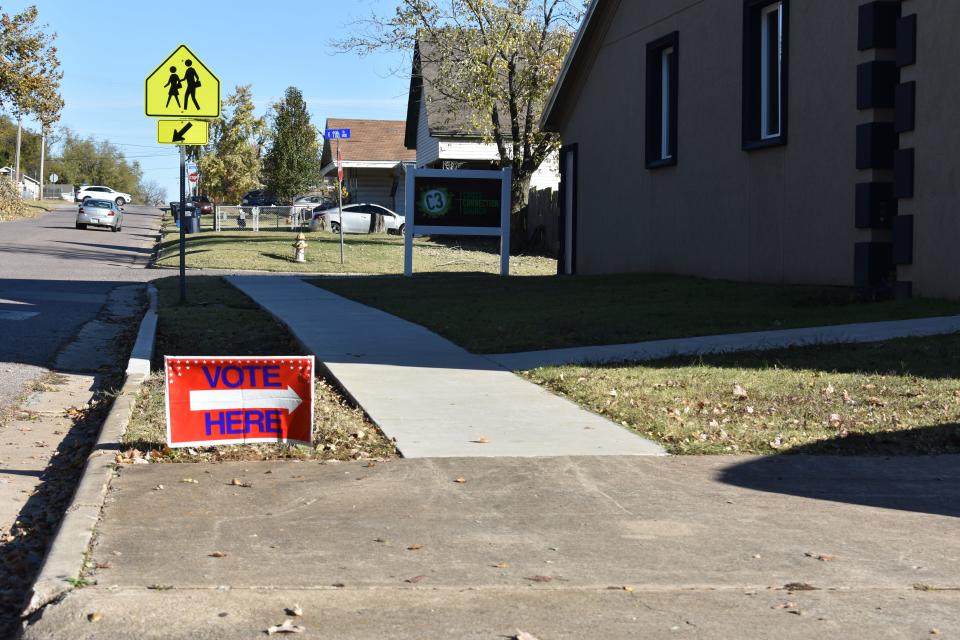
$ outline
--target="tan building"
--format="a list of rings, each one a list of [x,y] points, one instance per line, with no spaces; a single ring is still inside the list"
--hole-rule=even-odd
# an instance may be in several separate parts
[[[960,2],[916,0],[866,2],[855,0],[593,0],[540,123],[561,135],[564,145],[561,162],[566,238],[563,269],[568,273],[661,272],[750,281],[855,285],[905,295],[960,297],[960,275],[955,258],[960,242],[960,135],[955,106],[960,104],[960,76],[949,61],[960,60]]]
[[[405,181],[404,163],[413,164],[417,154],[404,146],[405,121],[329,118],[326,122],[326,129],[351,129],[351,138],[339,140],[340,151],[344,172],[344,184],[351,195],[351,202],[379,204],[402,214],[405,201],[403,192]],[[323,177],[332,176],[335,181],[337,175],[336,156],[338,140],[325,139],[321,159]]]

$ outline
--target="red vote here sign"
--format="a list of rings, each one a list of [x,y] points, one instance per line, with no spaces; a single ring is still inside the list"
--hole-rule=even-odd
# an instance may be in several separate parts
[[[166,388],[167,441],[169,447],[202,446],[226,444],[292,442],[311,444],[314,407],[314,356],[249,357],[182,357],[166,356],[165,360]]]

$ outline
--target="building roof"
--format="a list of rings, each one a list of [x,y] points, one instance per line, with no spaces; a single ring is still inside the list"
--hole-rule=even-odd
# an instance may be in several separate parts
[[[417,135],[421,101],[425,100],[428,128],[431,135],[437,137],[471,138],[478,139],[482,137],[482,133],[475,124],[481,114],[460,102],[455,103],[447,99],[437,88],[435,81],[439,71],[437,56],[442,54],[438,48],[427,39],[422,37],[417,40],[414,52],[407,111],[405,143],[408,148],[416,149]]]
[[[345,163],[388,163],[394,165],[403,161],[415,161],[416,157],[415,151],[407,149],[404,144],[404,121],[396,120],[380,120],[327,118],[326,129],[351,129],[351,138],[340,140],[341,156]],[[336,141],[325,139],[322,154],[322,165],[327,166],[335,161]]]
[[[0,169],[0,174],[7,174],[12,177],[16,171],[11,167],[5,166]],[[21,179],[29,181],[39,185],[39,181],[27,175],[25,172],[21,171],[20,174]]]
[[[588,8],[556,82],[548,97],[546,105],[540,121],[540,128],[545,131],[559,131],[558,122],[559,113],[585,71],[589,66],[589,54],[598,46],[615,8],[620,4],[620,0],[592,0]]]

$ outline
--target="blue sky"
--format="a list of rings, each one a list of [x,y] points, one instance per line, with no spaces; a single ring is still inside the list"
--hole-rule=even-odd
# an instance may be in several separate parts
[[[36,3],[41,21],[58,34],[57,45],[64,74],[61,93],[66,103],[60,122],[81,134],[118,143],[129,158],[140,161],[145,177],[159,182],[171,197],[178,191],[177,147],[157,145],[155,119],[144,116],[143,81],[180,43],[185,44],[220,78],[222,99],[237,85],[250,83],[260,115],[291,86],[300,88],[308,102],[315,126],[322,127],[326,117],[405,119],[409,58],[400,54],[381,54],[365,57],[335,53],[329,43],[357,28],[350,24],[373,13],[390,14],[397,3],[387,0],[242,1],[172,2],[37,0],[3,3],[3,11],[13,13]]]

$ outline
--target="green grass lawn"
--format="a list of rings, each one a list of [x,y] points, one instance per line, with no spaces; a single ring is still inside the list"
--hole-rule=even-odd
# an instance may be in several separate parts
[[[307,233],[306,263],[293,262],[293,244],[296,234],[290,231],[226,232],[205,231],[187,237],[186,263],[188,268],[208,268],[327,273],[399,274],[403,272],[403,237],[383,234],[345,235],[344,250],[345,263],[341,266],[339,236],[326,231]],[[472,239],[460,242],[452,240],[440,242],[418,237],[415,241],[414,268],[415,272],[442,271],[499,273],[498,240]],[[540,275],[556,273],[556,260],[537,256],[513,256],[511,260],[511,271],[516,275]],[[172,224],[168,224],[161,245],[158,267],[179,267],[179,233]]]
[[[853,290],[839,287],[763,285],[657,275],[504,278],[478,274],[426,274],[413,278],[316,279],[312,284],[416,322],[477,353],[498,353],[566,347],[626,343],[660,339],[848,323],[960,314],[960,302],[922,299],[870,302],[861,300]]]
[[[155,281],[159,296],[156,356],[153,368],[157,372],[144,383],[131,421],[123,440],[125,445],[143,452],[157,450],[162,460],[183,461],[278,458],[283,457],[330,459],[379,458],[395,455],[395,448],[366,417],[362,410],[349,404],[327,380],[318,376],[315,381],[314,447],[277,445],[240,445],[198,449],[193,453],[185,449],[165,450],[166,429],[165,425],[163,355],[236,355],[302,355],[303,351],[287,330],[246,296],[218,277],[189,277],[188,304],[180,306],[178,277],[170,277]]]
[[[549,367],[524,373],[528,378],[659,443],[675,454],[766,454],[786,452],[895,455],[960,453],[960,335],[906,339],[874,344],[808,347],[770,352],[676,359],[635,365]]]

